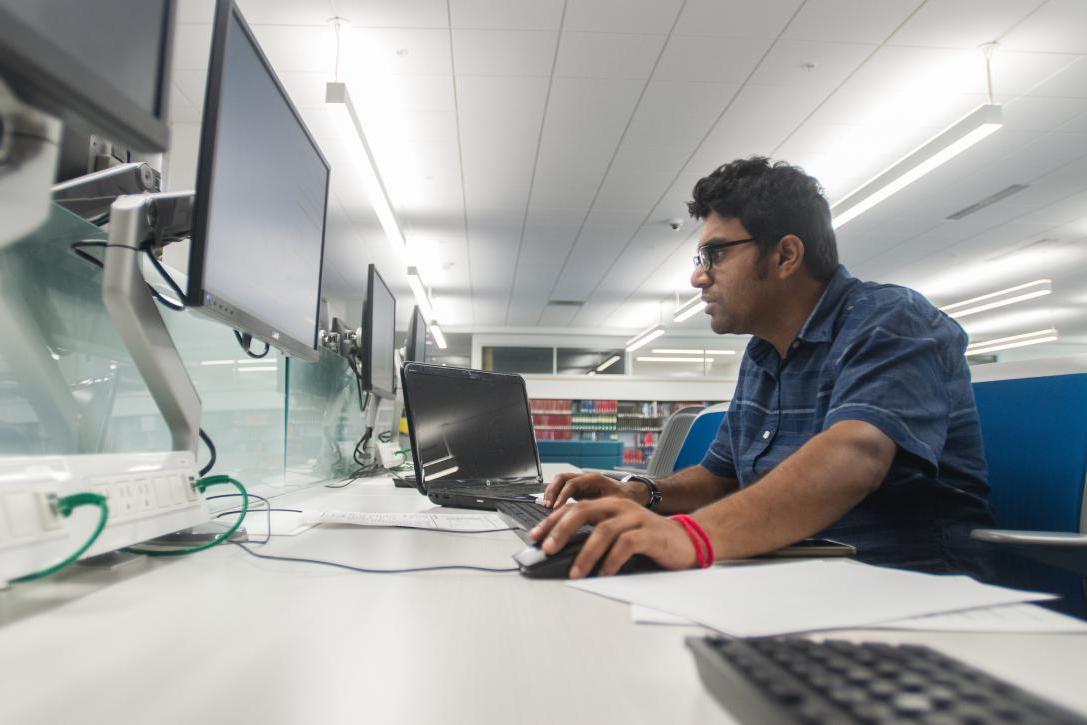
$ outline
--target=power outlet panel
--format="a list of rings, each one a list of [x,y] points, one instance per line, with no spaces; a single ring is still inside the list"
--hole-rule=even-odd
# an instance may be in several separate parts
[[[109,454],[0,458],[0,581],[6,581],[44,568],[62,559],[81,545],[94,529],[100,513],[95,506],[81,507],[66,518],[59,517],[53,505],[56,498],[81,492],[101,493],[108,500],[109,512],[106,528],[83,558],[108,552],[206,522],[209,518],[206,500],[193,488],[198,475],[193,454],[170,452],[164,453]]]

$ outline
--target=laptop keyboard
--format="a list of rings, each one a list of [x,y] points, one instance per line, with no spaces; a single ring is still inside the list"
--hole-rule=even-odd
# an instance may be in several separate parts
[[[498,501],[496,505],[497,510],[501,513],[506,515],[527,531],[533,528],[549,516],[553,510],[536,503],[525,501]],[[580,541],[587,537],[592,531],[592,526],[586,525],[580,528],[571,539],[571,541]]]
[[[835,640],[816,642],[798,638],[766,638],[743,640],[718,637],[692,637],[687,640],[707,689],[741,723],[938,723],[948,725],[1002,723],[1086,723],[1085,719],[953,658],[923,646]]]
[[[538,482],[529,482],[527,483],[501,483],[488,486],[482,485],[467,487],[456,487],[447,490],[451,493],[464,494],[471,496],[494,498],[500,496],[529,496],[540,493],[546,488],[545,484]]]

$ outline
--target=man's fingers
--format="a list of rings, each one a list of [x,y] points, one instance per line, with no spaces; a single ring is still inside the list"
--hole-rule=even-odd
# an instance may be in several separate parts
[[[558,493],[569,479],[580,474],[571,472],[557,474],[552,481],[546,488],[543,495],[543,502],[545,506],[551,506],[552,502],[556,499]]]
[[[584,544],[569,571],[570,578],[577,579],[588,575],[600,559],[606,554],[617,538],[625,531],[638,526],[637,517],[629,515],[620,515],[606,519],[596,524],[592,533]]]
[[[616,574],[629,560],[633,555],[646,553],[649,548],[649,535],[644,528],[631,528],[619,534],[608,552],[599,572],[599,576],[610,576]]]

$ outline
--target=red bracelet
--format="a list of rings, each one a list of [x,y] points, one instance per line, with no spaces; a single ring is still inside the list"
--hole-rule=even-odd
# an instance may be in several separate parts
[[[695,549],[698,568],[706,568],[713,565],[715,558],[715,554],[709,536],[701,526],[690,516],[683,514],[679,514],[671,517],[682,525],[691,539]]]

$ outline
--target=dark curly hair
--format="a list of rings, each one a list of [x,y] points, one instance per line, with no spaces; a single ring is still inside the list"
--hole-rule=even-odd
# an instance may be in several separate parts
[[[725,218],[737,218],[758,243],[760,259],[764,259],[784,235],[793,234],[805,243],[805,265],[813,276],[822,281],[828,280],[839,264],[835,234],[832,226],[830,209],[818,181],[799,168],[780,161],[772,164],[767,157],[754,156],[747,159],[740,159],[721,166],[695,184],[688,210],[693,217],[703,221],[712,211]]]

